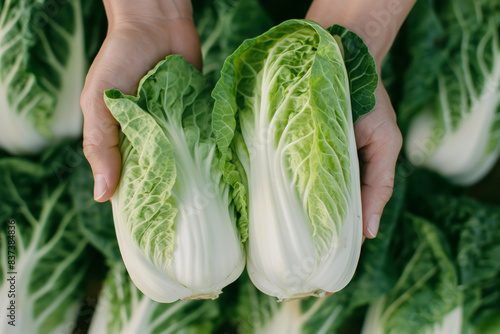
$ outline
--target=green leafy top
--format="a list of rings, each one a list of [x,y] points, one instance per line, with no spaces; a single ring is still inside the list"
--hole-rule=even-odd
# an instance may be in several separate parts
[[[433,224],[420,217],[407,214],[401,223],[406,231],[400,243],[405,243],[404,247],[399,256],[403,269],[393,289],[378,301],[372,304],[364,324],[363,333],[386,333],[390,332],[405,333],[410,330],[414,333],[426,333],[445,318],[447,314],[462,304],[462,294],[457,285],[457,276],[442,232]]]
[[[476,130],[491,134],[487,144],[486,154],[498,149],[500,140],[500,88],[498,82],[500,78],[500,34],[498,30],[500,26],[500,5],[495,1],[484,0],[471,2],[446,0],[438,2],[418,1],[408,18],[409,26],[407,40],[411,61],[404,77],[403,98],[400,109],[401,123],[404,130],[413,118],[424,112],[430,112],[434,121],[432,136],[427,147],[429,155],[447,135],[457,132],[464,123],[476,122],[479,124],[484,115],[489,114],[487,124],[489,128]],[[465,135],[472,136],[471,130]]]

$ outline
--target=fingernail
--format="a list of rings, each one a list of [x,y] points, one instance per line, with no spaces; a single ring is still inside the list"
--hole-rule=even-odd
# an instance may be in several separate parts
[[[105,179],[103,175],[99,174],[96,174],[94,178],[94,198],[96,201],[102,198],[105,194],[107,190],[107,184]]]
[[[375,214],[371,216],[368,222],[367,229],[368,234],[373,238],[375,238],[377,234],[379,226],[380,220],[380,216],[381,215]]]

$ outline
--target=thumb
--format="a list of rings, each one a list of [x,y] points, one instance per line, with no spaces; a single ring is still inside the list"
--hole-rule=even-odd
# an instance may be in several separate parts
[[[119,134],[118,129],[118,124],[105,105],[102,95],[97,98],[87,90],[83,90],[81,98],[81,105],[84,116],[83,143],[83,151],[92,169],[94,177],[94,199],[99,202],[104,202],[110,199],[114,193],[119,181],[121,166],[121,156],[118,147]]]

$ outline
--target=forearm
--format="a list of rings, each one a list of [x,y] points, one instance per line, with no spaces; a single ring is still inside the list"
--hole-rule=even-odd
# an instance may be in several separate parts
[[[356,33],[364,40],[379,67],[390,48],[402,24],[416,1],[414,0],[314,0],[307,14],[306,18],[316,21],[326,28],[334,24],[339,24]]]
[[[131,23],[150,22],[169,20],[192,20],[192,9],[191,0],[103,0],[107,15],[110,27],[113,27],[117,23]]]

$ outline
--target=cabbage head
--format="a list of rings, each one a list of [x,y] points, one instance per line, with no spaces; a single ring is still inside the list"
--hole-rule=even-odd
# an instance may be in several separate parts
[[[122,158],[122,173],[119,186],[112,198],[114,220],[120,250],[127,269],[133,281],[142,292],[153,300],[161,302],[172,302],[179,299],[217,298],[223,287],[232,282],[241,274],[244,266],[244,252],[239,231],[236,224],[236,212],[232,197],[232,188],[224,180],[215,141],[211,136],[211,112],[213,104],[205,78],[180,56],[169,56],[146,75],[139,84],[138,96],[127,96],[116,90],[105,91],[105,101],[111,112],[120,124],[122,133],[120,147]]]
[[[241,174],[248,198],[248,219],[247,266],[250,278],[261,291],[281,299],[287,299],[338,291],[349,282],[357,265],[362,239],[362,222],[358,160],[353,125],[355,120],[372,109],[375,101],[373,94],[377,84],[374,62],[362,40],[354,34],[339,26],[332,27],[329,32],[316,23],[303,20],[291,20],[273,28],[261,36],[244,42],[225,62],[220,79],[212,94],[216,101],[213,116],[213,129],[224,160],[232,164]]]

